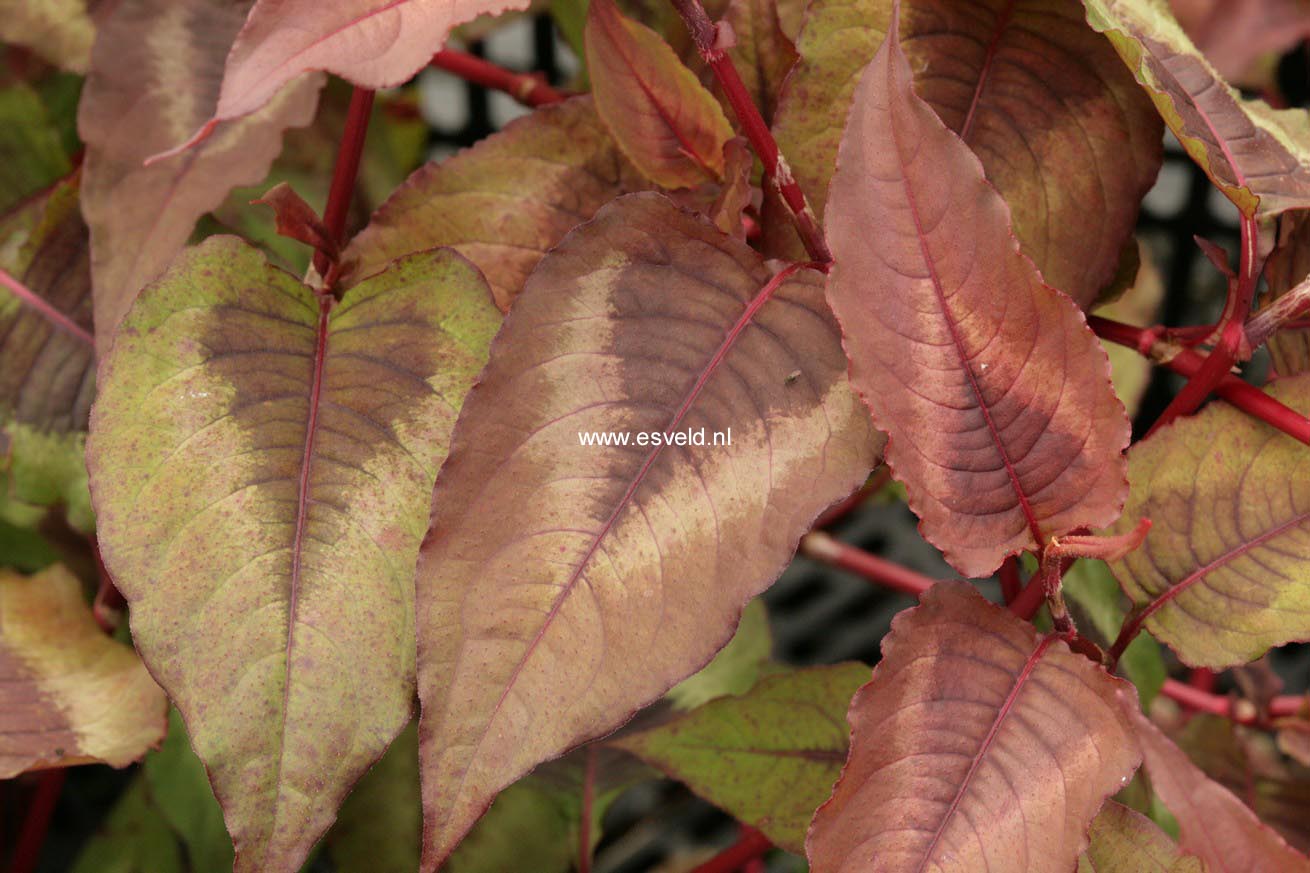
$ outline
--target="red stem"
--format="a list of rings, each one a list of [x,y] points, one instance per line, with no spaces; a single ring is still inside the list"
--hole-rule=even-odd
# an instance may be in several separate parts
[[[586,748],[579,836],[578,873],[590,873],[591,865],[591,823],[593,811],[597,761],[596,746],[590,746]]]
[[[1173,679],[1166,679],[1160,693],[1191,710],[1228,718],[1239,724],[1256,724],[1262,718],[1251,702],[1216,694]],[[1307,697],[1285,695],[1272,698],[1267,715],[1272,718],[1292,717],[1307,709]]]
[[[687,27],[700,55],[713,71],[742,127],[743,132],[760,158],[767,178],[776,188],[791,214],[794,224],[811,260],[821,265],[831,264],[832,257],[813,211],[771,133],[730,58],[718,45],[718,30],[698,0],[670,0]]]
[[[334,243],[340,248],[345,242],[345,228],[351,202],[354,192],[374,99],[374,91],[356,87],[353,91],[348,111],[345,127],[337,156],[324,214],[323,223]],[[315,252],[314,265],[319,274],[326,277],[332,265],[322,252]]]
[[[39,313],[59,329],[88,345],[94,347],[94,338],[92,334],[57,309],[41,296],[24,285],[7,271],[0,269],[0,284],[9,289],[21,302]]]
[[[743,824],[738,841],[713,858],[693,869],[690,873],[737,873],[742,866],[762,856],[772,848],[772,843],[759,830]]]
[[[1158,342],[1156,333],[1148,329],[1135,327],[1095,316],[1090,316],[1087,322],[1097,335],[1112,342],[1131,348],[1185,377],[1196,377],[1213,356],[1204,356],[1190,349],[1179,349]],[[1214,388],[1217,394],[1237,408],[1288,434],[1303,443],[1310,445],[1310,420],[1260,390],[1231,374],[1225,373]]]
[[[1189,381],[1152,426],[1147,436],[1181,416],[1189,415],[1197,409],[1211,391],[1215,391],[1226,377],[1231,379],[1230,368],[1240,358],[1250,355],[1246,339],[1245,322],[1253,303],[1259,272],[1257,266],[1258,227],[1253,217],[1243,216],[1241,224],[1241,259],[1237,281],[1228,299],[1219,327],[1219,338],[1213,349],[1196,372],[1188,375]]]
[[[1036,573],[1030,579],[1018,596],[1010,605],[1011,612],[1017,616],[1026,620],[1031,620],[1045,600],[1045,591],[1041,573]]]
[[[32,802],[24,821],[9,869],[10,873],[32,873],[36,870],[52,816],[66,777],[66,768],[57,768],[41,774],[32,798]]]
[[[550,86],[540,73],[520,73],[509,70],[470,54],[458,51],[443,49],[435,54],[430,61],[432,66],[446,71],[474,84],[504,92],[526,106],[539,107],[560,102],[573,95]]]
[[[811,558],[854,573],[874,583],[914,597],[919,597],[938,581],[839,541],[823,532],[811,532],[801,540],[801,552]]]
[[[1188,678],[1188,685],[1201,691],[1208,692],[1213,692],[1217,685],[1217,674],[1212,670],[1204,668],[1195,668],[1190,671]]]
[[[844,518],[856,509],[874,494],[881,490],[890,479],[890,469],[883,465],[858,489],[846,498],[823,512],[815,522],[813,528],[822,529],[830,526]]]

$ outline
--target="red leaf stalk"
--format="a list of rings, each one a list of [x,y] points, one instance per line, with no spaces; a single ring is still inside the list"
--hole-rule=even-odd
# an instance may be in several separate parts
[[[520,73],[506,69],[476,56],[463,52],[444,49],[433,55],[430,63],[433,67],[444,70],[474,84],[504,92],[523,104],[535,108],[560,102],[573,95],[550,86],[540,73]]]
[[[345,242],[345,228],[351,202],[354,193],[374,99],[374,91],[356,87],[352,94],[343,135],[337,156],[332,180],[324,213],[323,222],[333,242],[339,247]],[[321,252],[315,252],[314,265],[320,275],[326,276],[331,266],[327,257]]]
[[[1253,217],[1243,216],[1241,226],[1241,258],[1239,272],[1219,324],[1219,338],[1210,354],[1195,373],[1188,374],[1189,381],[1173,400],[1148,432],[1148,436],[1178,417],[1188,415],[1195,411],[1211,391],[1215,391],[1226,377],[1231,377],[1230,369],[1236,360],[1249,357],[1250,351],[1247,341],[1245,322],[1253,303],[1259,275],[1258,260],[1258,227]]]
[[[593,812],[597,762],[597,754],[595,746],[589,746],[586,750],[585,764],[582,791],[581,814],[579,832],[578,873],[591,873],[591,823]]]
[[[916,598],[922,595],[938,581],[837,540],[825,533],[816,531],[808,534],[802,539],[800,551],[809,557],[822,562],[854,573],[872,582]]]
[[[1175,372],[1190,378],[1197,377],[1205,366],[1214,356],[1204,356],[1190,349],[1181,349],[1159,342],[1155,332],[1093,316],[1088,318],[1089,325],[1102,338],[1133,349]],[[1310,445],[1310,420],[1260,390],[1229,373],[1225,372],[1213,388],[1218,395],[1239,409],[1288,434],[1303,443]]]
[[[847,516],[884,487],[890,479],[890,469],[884,464],[856,491],[845,499],[835,504],[819,516],[813,525],[814,529],[821,529],[831,526]]]
[[[762,162],[766,176],[776,188],[790,213],[799,235],[811,259],[821,265],[831,264],[832,257],[813,211],[758,109],[754,103],[731,59],[718,44],[718,30],[698,0],[672,0],[673,5],[687,26],[700,55],[712,69],[737,117],[747,138]]]
[[[91,333],[60,311],[5,270],[0,269],[0,284],[10,290],[22,304],[36,311],[61,330],[88,345],[94,347],[94,338]]]
[[[66,767],[47,771],[40,776],[27,814],[23,823],[9,869],[11,873],[32,873],[37,869],[42,847],[45,842],[51,819],[66,777]]]
[[[692,873],[737,873],[742,866],[762,856],[772,848],[772,843],[759,831],[747,825],[742,825],[741,834],[737,842],[713,858],[693,869]]]
[[[1174,679],[1166,679],[1161,693],[1192,711],[1221,716],[1240,724],[1256,724],[1261,722],[1262,716],[1250,701],[1217,694]],[[1292,717],[1304,712],[1310,712],[1310,702],[1305,696],[1277,696],[1270,702],[1268,718]]]

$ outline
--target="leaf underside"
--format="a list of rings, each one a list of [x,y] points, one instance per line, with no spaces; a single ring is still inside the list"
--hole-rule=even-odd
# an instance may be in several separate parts
[[[1272,216],[1289,209],[1310,207],[1310,121],[1303,110],[1274,111],[1261,101],[1244,99],[1228,85],[1185,35],[1164,0],[1085,0],[1088,22],[1106,36],[1155,103],[1160,115],[1188,152],[1216,186],[1247,215]]]
[[[1120,683],[1083,656],[985,599],[965,583],[938,583],[924,595],[919,606],[896,616],[871,681],[855,695],[849,714],[852,730],[850,757],[830,800],[817,811],[806,844],[813,873],[861,873],[871,870],[1068,872],[1086,845],[1087,826],[1106,798],[1125,784],[1141,760],[1129,720],[1115,693]]]
[[[1108,801],[1091,824],[1089,833],[1090,845],[1079,861],[1077,873],[1205,873],[1205,866],[1200,859],[1186,854],[1150,819],[1134,810],[1113,801]]]
[[[88,452],[103,558],[130,604],[134,642],[185,718],[195,747],[208,768],[237,847],[237,870],[295,870],[334,815],[347,790],[409,720],[413,693],[413,563],[426,523],[426,504],[461,399],[474,378],[499,319],[475,268],[449,250],[413,255],[349,291],[332,310],[296,279],[268,265],[256,250],[233,237],[213,237],[185,254],[137,302],[102,369]]]
[[[775,580],[819,511],[853,489],[868,474],[879,442],[845,379],[845,361],[817,274],[805,270],[773,279],[758,254],[655,193],[622,197],[569,236],[538,265],[494,345],[491,362],[465,405],[433,498],[433,524],[418,565],[421,739],[426,826],[423,870],[439,865],[498,791],[542,761],[612,729],[706,663],[730,636],[745,602]],[[709,436],[731,428],[731,446],[581,446],[579,432],[684,432],[703,428]]]

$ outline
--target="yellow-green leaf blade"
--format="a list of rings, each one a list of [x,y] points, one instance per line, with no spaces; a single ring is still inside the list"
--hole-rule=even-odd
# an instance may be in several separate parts
[[[617,740],[613,744],[640,757],[742,821],[761,829],[777,846],[803,854],[806,831],[817,807],[829,797],[847,756],[849,732],[845,717],[852,696],[869,678],[869,668],[857,662],[803,670],[767,677],[745,694],[712,701],[670,722]]]
[[[352,289],[328,315],[310,290],[234,237],[216,237],[183,255],[135,306],[103,367],[88,453],[104,558],[130,605],[136,645],[187,720],[195,747],[209,769],[237,846],[238,870],[294,870],[332,819],[345,792],[409,720],[413,688],[413,560],[426,525],[429,494],[460,402],[481,365],[499,319],[479,274],[449,249],[414,255]]]
[[[10,778],[27,770],[99,762],[123,768],[162,740],[166,725],[164,696],[132,649],[107,637],[95,621],[83,597],[80,581],[58,564],[31,578],[0,570],[0,779]]]
[[[1091,824],[1089,833],[1090,845],[1079,861],[1078,873],[1205,873],[1205,866],[1200,859],[1183,853],[1165,833],[1147,817],[1115,801],[1108,801]]]
[[[1301,443],[1226,404],[1218,401],[1129,450],[1130,498],[1115,531],[1125,531],[1145,517],[1154,524],[1141,547],[1110,566],[1127,593],[1146,613],[1145,626],[1189,665],[1222,668],[1252,661],[1273,645],[1310,638],[1310,460]],[[1310,411],[1310,374],[1283,379],[1268,388],[1270,394],[1303,414]]]

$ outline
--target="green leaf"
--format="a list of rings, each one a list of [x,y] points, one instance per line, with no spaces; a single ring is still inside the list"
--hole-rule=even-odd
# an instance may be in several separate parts
[[[82,849],[72,869],[72,873],[189,873],[177,835],[162,817],[151,799],[149,787],[143,775],[138,775],[119,799],[104,822]]]
[[[67,175],[72,170],[58,133],[37,93],[25,84],[15,83],[0,90],[0,213],[6,212],[24,198],[33,194]],[[0,2],[0,23],[9,19]]]
[[[0,566],[16,569],[21,572],[32,573],[43,569],[58,561],[59,555],[44,538],[23,526],[18,526],[1,517],[0,518]],[[5,515],[3,505],[0,503],[0,516]]]
[[[1087,27],[1076,2],[1013,3],[996,0],[902,0],[901,31],[917,93],[978,157],[986,177],[1010,207],[1015,234],[1025,254],[1035,262],[1045,281],[1088,308],[1116,271],[1122,246],[1134,227],[1140,201],[1155,179],[1161,160],[1161,126],[1150,105],[1105,42]],[[813,0],[797,45],[801,57],[784,87],[774,125],[775,137],[817,214],[822,215],[845,121],[859,75],[883,42],[892,9],[891,0]],[[775,250],[794,250],[793,235],[770,199],[766,230]]]
[[[743,694],[754,686],[771,655],[772,641],[767,612],[764,602],[758,598],[747,605],[734,636],[707,666],[668,691],[667,697],[675,709],[682,711],[694,709],[716,698]]]
[[[869,668],[859,662],[805,669],[765,678],[744,695],[714,700],[668,723],[618,739],[613,745],[631,752],[742,821],[760,829],[776,846],[803,854],[806,831],[817,807],[827,799],[846,759],[849,734],[845,716],[855,691],[869,680]]]
[[[1090,559],[1082,559],[1075,562],[1063,578],[1063,590],[1066,597],[1085,611],[1104,643],[1109,644],[1115,641],[1127,612],[1121,603],[1122,593],[1116,580],[1104,562]],[[1122,655],[1119,662],[1128,678],[1137,686],[1141,706],[1146,711],[1161,689],[1167,674],[1159,643],[1147,633],[1140,633]]]
[[[187,721],[237,844],[237,870],[294,870],[330,823],[349,788],[409,721],[414,689],[413,563],[427,523],[428,498],[459,406],[481,365],[499,320],[480,275],[449,249],[415,254],[355,287],[336,305],[267,263],[255,249],[232,237],[214,237],[184,253],[134,307],[102,368],[88,451],[103,557],[131,607],[134,642]]]
[[[417,722],[412,722],[396,738],[386,752],[362,778],[342,805],[337,821],[327,836],[328,851],[339,873],[412,873],[418,868],[422,825],[419,779]]]
[[[1109,566],[1127,594],[1144,613],[1145,627],[1189,665],[1219,669],[1253,661],[1272,646],[1310,638],[1310,491],[1305,445],[1223,402],[1216,402],[1129,449],[1130,496],[1122,517],[1112,532],[1123,533],[1147,517],[1154,523],[1142,546]],[[1304,415],[1310,411],[1310,373],[1278,380],[1267,393]]]
[[[1205,866],[1200,859],[1184,854],[1173,841],[1147,817],[1118,803],[1111,801],[1106,803],[1091,825],[1089,833],[1090,846],[1079,860],[1078,873],[1205,873]]]
[[[540,258],[575,226],[591,218],[597,209],[619,195],[648,187],[635,168],[625,159],[599,120],[590,98],[584,97],[540,109],[446,161],[430,163],[419,169],[378,209],[369,225],[351,241],[342,258],[354,278],[367,277],[403,254],[443,245],[451,246],[474,262],[486,276],[499,307],[506,311]]]
[[[1155,104],[1157,111],[1195,162],[1207,173],[1213,183],[1246,215],[1272,216],[1289,209],[1310,207],[1310,120],[1304,110],[1275,111],[1262,101],[1245,99],[1229,86],[1184,33],[1164,0],[1084,0],[1089,24],[1106,37]]]
[[[18,280],[23,291],[0,284],[0,499],[6,518],[21,524],[38,520],[46,507],[61,505],[71,526],[88,532],[94,527],[83,457],[87,422],[94,389],[94,361],[90,330],[92,302],[86,230],[79,211],[76,179],[62,182],[0,219],[0,267]]]

